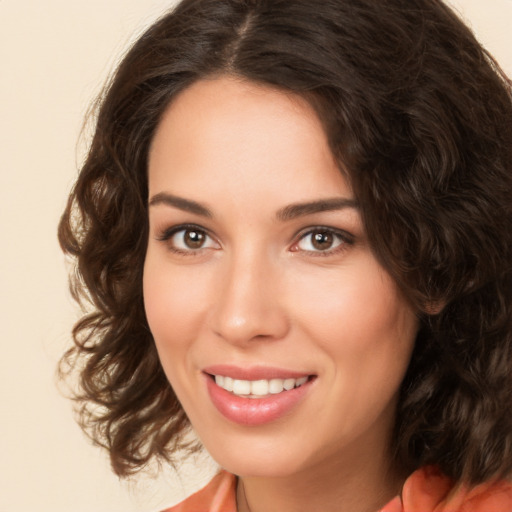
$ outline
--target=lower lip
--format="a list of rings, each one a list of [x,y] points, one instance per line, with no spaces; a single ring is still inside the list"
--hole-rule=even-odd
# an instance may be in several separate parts
[[[314,379],[309,379],[306,383],[299,387],[263,398],[246,398],[235,395],[218,386],[210,376],[206,375],[206,384],[211,399],[214,405],[222,415],[232,422],[242,425],[249,426],[257,426],[272,422],[284,416],[294,408],[304,397],[310,389]]]

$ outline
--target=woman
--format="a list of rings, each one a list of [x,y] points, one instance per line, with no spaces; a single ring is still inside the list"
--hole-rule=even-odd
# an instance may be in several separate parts
[[[78,259],[73,288],[76,298],[91,301],[94,309],[74,326],[75,344],[63,361],[81,372],[81,423],[94,439],[109,450],[115,473],[125,475],[144,466],[153,457],[171,460],[191,425],[223,471],[203,490],[172,510],[252,511],[273,510],[429,511],[438,510],[504,511],[512,509],[512,415],[512,312],[512,101],[510,82],[456,16],[438,0],[294,0],[185,0],[141,37],[121,63],[101,102],[92,146],[61,221],[59,235],[63,249]]]

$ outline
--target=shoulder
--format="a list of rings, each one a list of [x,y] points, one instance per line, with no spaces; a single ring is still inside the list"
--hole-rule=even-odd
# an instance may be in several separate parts
[[[406,481],[403,488],[401,497],[389,503],[381,512],[512,512],[512,482],[502,481],[491,483],[485,483],[475,487],[456,486],[452,480],[441,473],[436,467],[428,466],[413,473]],[[222,470],[203,488],[179,504],[162,512],[236,512],[236,477]]]
[[[177,505],[161,512],[236,512],[236,477],[225,471],[221,471],[204,487]]]
[[[462,485],[457,485],[449,478],[444,475],[435,467],[429,466],[416,471],[408,478],[403,487],[401,500],[403,512],[512,512],[512,482],[504,481],[485,483],[472,488]]]

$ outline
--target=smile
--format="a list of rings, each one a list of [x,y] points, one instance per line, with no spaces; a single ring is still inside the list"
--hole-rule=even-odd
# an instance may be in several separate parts
[[[244,368],[227,365],[220,365],[202,370],[208,394],[213,405],[225,418],[234,423],[247,426],[257,426],[267,424],[289,415],[312,392],[317,380],[317,375],[274,368],[262,367]]]
[[[253,399],[260,399],[294,389],[303,385],[308,381],[308,377],[292,378],[280,379],[280,378],[253,380],[247,380],[233,379],[232,377],[220,375],[214,375],[215,384],[227,391],[232,393],[237,396]]]

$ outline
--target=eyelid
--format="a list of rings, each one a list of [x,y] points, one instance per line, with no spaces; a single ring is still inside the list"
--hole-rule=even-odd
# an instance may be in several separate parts
[[[323,225],[316,225],[314,226],[309,226],[300,230],[293,238],[294,241],[289,249],[292,252],[299,252],[314,256],[328,256],[336,254],[349,246],[354,244],[354,235],[342,229],[332,227]],[[195,249],[192,248],[184,249],[174,246],[169,246],[169,250],[181,254],[185,254],[192,255],[197,254],[206,249],[221,248],[220,244],[214,235],[206,228],[200,225],[191,223],[185,223],[172,226],[162,230],[155,238],[161,242],[168,242],[175,235],[181,231],[194,230],[204,233],[207,237],[211,239],[217,247],[202,247]],[[298,244],[309,235],[311,235],[316,232],[320,232],[329,233],[340,239],[341,243],[331,249],[321,250],[306,250],[298,248]]]
[[[155,237],[157,241],[164,242],[169,242],[171,238],[181,231],[197,231],[205,234],[210,239],[220,248],[220,244],[217,239],[213,236],[209,230],[197,224],[186,223],[172,226],[161,230],[157,236]],[[174,252],[182,254],[196,254],[205,249],[212,249],[212,247],[202,247],[195,249],[189,248],[188,250],[170,246],[169,249]]]
[[[300,252],[315,256],[327,256],[332,255],[344,250],[349,246],[354,244],[354,235],[344,230],[323,225],[317,225],[305,228],[295,235],[294,240],[290,248],[290,252]],[[318,250],[303,250],[298,248],[298,244],[309,235],[311,235],[316,232],[320,232],[329,233],[341,239],[342,242],[333,248],[324,251]]]

